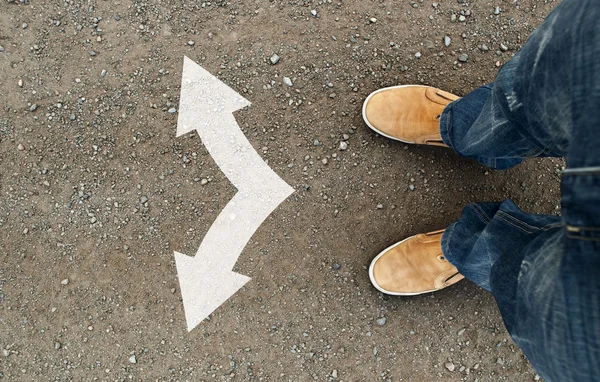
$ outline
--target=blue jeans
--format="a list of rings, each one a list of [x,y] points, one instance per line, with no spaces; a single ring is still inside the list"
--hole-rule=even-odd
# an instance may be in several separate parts
[[[547,381],[600,381],[600,21],[600,0],[564,0],[544,21],[514,58],[501,69],[494,83],[481,87],[463,98],[448,105],[441,116],[440,129],[443,141],[460,155],[471,158],[491,168],[504,169],[518,164],[526,157],[561,156],[566,158],[568,169],[563,172],[561,182],[562,217],[526,214],[511,201],[469,204],[463,211],[462,216],[445,231],[442,240],[443,252],[450,262],[466,277],[494,295],[508,331],[539,374]]]

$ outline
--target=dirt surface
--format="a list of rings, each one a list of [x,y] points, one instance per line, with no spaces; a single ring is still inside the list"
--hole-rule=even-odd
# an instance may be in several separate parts
[[[376,135],[364,125],[360,113],[364,97],[380,87],[402,84],[429,84],[462,96],[493,78],[558,1],[525,0],[321,1],[63,0],[0,0],[0,225],[2,245],[0,269],[0,375],[6,381],[311,381],[531,381],[540,379],[507,334],[492,296],[467,280],[440,292],[412,298],[393,298],[379,294],[370,284],[367,271],[371,259],[385,247],[410,235],[445,227],[457,218],[467,202],[500,200],[510,197],[526,211],[558,214],[560,159],[529,160],[509,171],[491,171],[444,148],[408,146]],[[183,56],[188,56],[252,102],[250,107],[236,113],[237,122],[264,160],[297,191],[264,222],[238,260],[235,270],[253,279],[192,332],[187,331],[173,251],[193,255],[216,216],[235,193],[194,132],[175,138]],[[275,53],[281,58],[275,65],[270,60]]]

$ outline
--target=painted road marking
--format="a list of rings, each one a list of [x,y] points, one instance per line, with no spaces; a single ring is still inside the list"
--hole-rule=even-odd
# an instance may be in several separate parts
[[[252,104],[236,92],[186,56],[184,60],[177,131],[178,137],[191,131],[196,130],[208,151],[221,170],[238,191],[217,217],[207,233],[194,257],[175,252],[175,257],[188,331],[194,328],[251,279],[232,270],[242,251],[256,230],[277,206],[293,193],[294,189],[279,177],[262,159],[249,142],[239,127],[232,113]]]

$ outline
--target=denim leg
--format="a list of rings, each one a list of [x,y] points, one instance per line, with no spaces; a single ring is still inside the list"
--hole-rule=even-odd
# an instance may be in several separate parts
[[[600,381],[600,126],[600,14],[600,3],[596,0],[564,0],[547,18],[512,61],[506,64],[494,82],[449,105],[443,113],[440,128],[443,140],[461,154],[493,168],[509,168],[528,156],[566,156],[568,167],[561,179],[562,217],[528,214],[521,211],[509,200],[499,203],[479,203],[467,205],[459,220],[447,229],[442,238],[442,248],[446,257],[461,273],[494,295],[509,333],[545,381]]]
[[[586,112],[584,105],[590,105],[583,90],[588,90],[599,80],[590,73],[579,72],[598,66],[593,52],[597,51],[599,32],[597,27],[598,5],[594,0],[565,0],[547,18],[532,35],[520,51],[502,67],[493,83],[481,87],[446,107],[440,118],[440,130],[443,141],[460,155],[473,159],[491,168],[505,169],[520,163],[524,157],[565,156],[568,152],[572,121],[578,117],[577,111]]]

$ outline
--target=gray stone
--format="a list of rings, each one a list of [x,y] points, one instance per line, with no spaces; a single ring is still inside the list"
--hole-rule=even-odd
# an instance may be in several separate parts
[[[173,107],[169,109],[168,112],[169,114],[173,114],[177,112],[176,108],[174,107]]]
[[[290,87],[293,86],[292,80],[288,77],[283,77],[283,83],[288,86]]]
[[[461,54],[460,56],[459,54],[458,60],[461,62],[467,62],[469,57],[467,54]]]
[[[381,317],[376,320],[377,325],[381,326],[385,325],[387,321],[386,317]]]
[[[455,366],[452,362],[448,362],[444,364],[445,368],[451,372],[453,372],[455,370]]]
[[[445,36],[444,39],[444,43],[447,48],[451,43],[451,37],[449,36]]]
[[[272,65],[273,65],[277,64],[280,60],[280,58],[277,54],[273,54],[270,58],[270,61]]]

